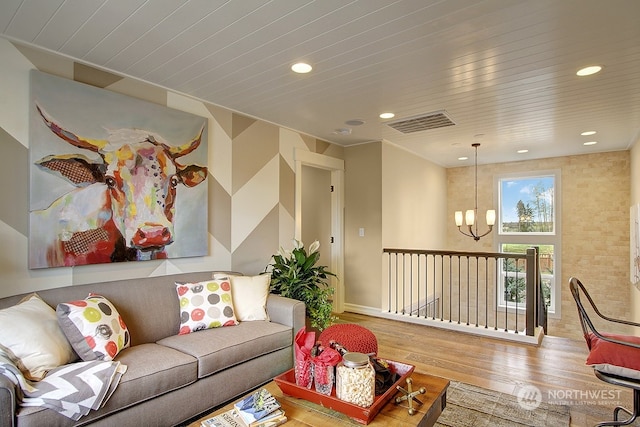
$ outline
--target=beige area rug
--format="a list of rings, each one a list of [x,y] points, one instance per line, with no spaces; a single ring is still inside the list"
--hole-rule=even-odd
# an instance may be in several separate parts
[[[543,402],[535,409],[525,409],[519,404],[517,396],[485,389],[451,380],[447,393],[447,405],[435,425],[439,427],[478,427],[489,426],[493,427],[542,426],[552,426],[557,427],[570,425],[570,407],[561,405],[554,405]]]

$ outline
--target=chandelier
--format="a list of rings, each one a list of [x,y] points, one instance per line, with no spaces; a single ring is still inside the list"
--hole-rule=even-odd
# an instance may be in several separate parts
[[[495,210],[487,210],[486,215],[486,221],[488,226],[488,230],[482,234],[479,234],[478,229],[478,222],[477,218],[478,214],[478,184],[477,179],[478,175],[477,168],[477,153],[480,143],[475,143],[471,144],[475,149],[475,205],[474,209],[467,210],[465,214],[465,223],[468,228],[468,232],[466,232],[461,228],[463,224],[463,215],[462,211],[455,211],[455,221],[459,231],[465,236],[472,237],[475,241],[479,241],[481,237],[488,235],[492,231],[496,217]]]

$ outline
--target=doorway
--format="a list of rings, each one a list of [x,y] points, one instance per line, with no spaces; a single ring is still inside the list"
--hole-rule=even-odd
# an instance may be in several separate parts
[[[334,287],[334,312],[339,313],[344,312],[344,286],[341,280],[344,278],[343,243],[344,204],[343,195],[344,161],[332,157],[297,149],[295,153],[296,174],[295,179],[295,238],[309,246],[314,240],[320,241],[321,265],[327,265],[330,271],[336,274],[337,278],[331,277],[329,281],[330,285]],[[329,184],[328,195],[326,185]]]

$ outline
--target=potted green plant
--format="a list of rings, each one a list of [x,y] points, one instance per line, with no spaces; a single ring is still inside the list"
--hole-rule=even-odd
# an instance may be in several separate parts
[[[320,257],[318,241],[313,242],[307,251],[301,242],[294,240],[294,247],[290,253],[281,248],[273,257],[273,263],[266,268],[271,268],[271,274],[270,289],[272,293],[295,299],[304,302],[306,306],[306,314],[312,328],[316,328],[321,331],[331,325],[335,318],[332,312],[332,296],[335,290],[325,281],[331,276],[335,276],[335,274],[327,270],[327,266],[316,265]]]

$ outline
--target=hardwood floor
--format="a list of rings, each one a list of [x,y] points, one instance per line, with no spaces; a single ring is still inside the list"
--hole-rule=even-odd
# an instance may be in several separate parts
[[[608,385],[596,378],[591,367],[584,365],[588,353],[585,342],[547,335],[539,347],[486,338],[403,322],[351,313],[343,313],[338,316],[341,322],[357,323],[371,330],[378,340],[378,355],[394,360],[405,361],[416,366],[415,370],[510,394],[517,394],[519,388],[529,385],[536,386],[541,392],[543,401],[557,404],[560,400],[576,402],[571,407],[571,425],[576,427],[591,426],[600,421],[611,419],[615,402],[622,403],[625,407],[632,408],[632,392]]]

